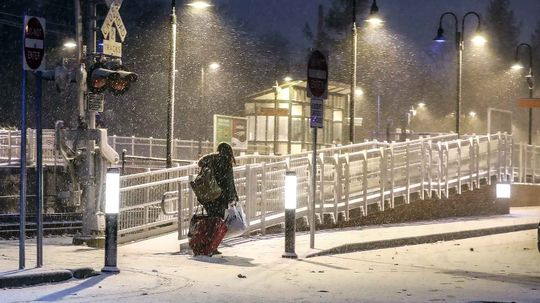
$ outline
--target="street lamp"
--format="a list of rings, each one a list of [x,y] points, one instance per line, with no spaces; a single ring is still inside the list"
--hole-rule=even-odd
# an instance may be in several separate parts
[[[77,46],[77,45],[74,40],[69,40],[65,41],[63,45],[65,49],[67,49],[71,50],[76,48]]]
[[[356,0],[352,0],[352,40],[351,47],[352,45],[351,64],[351,79],[349,101],[349,139],[350,143],[354,143],[354,121],[355,101],[355,97],[361,95],[357,93],[356,85],[357,79],[356,75],[357,73],[357,36],[356,13]],[[383,23],[383,21],[380,17],[379,13],[379,9],[377,5],[376,0],[373,0],[370,11],[370,17],[365,21],[375,26]]]
[[[443,18],[448,15],[452,16],[455,22],[455,39],[457,50],[457,87],[456,110],[456,133],[459,137],[460,131],[461,98],[462,74],[462,67],[464,44],[464,33],[465,21],[467,17],[472,15],[476,17],[478,22],[475,35],[472,39],[472,42],[476,45],[480,46],[486,43],[487,40],[481,34],[481,17],[477,12],[470,11],[463,16],[461,24],[461,31],[459,30],[458,23],[458,18],[453,12],[445,12],[440,17],[439,26],[436,37],[433,39],[437,42],[445,42],[444,31],[442,24]]]
[[[176,14],[176,9],[175,0],[172,0],[171,7],[170,22],[171,26],[170,39],[169,68],[169,81],[167,105],[167,131],[166,154],[166,167],[168,168],[172,167],[172,159],[173,137],[174,112],[175,92],[175,75],[176,70],[175,66],[176,48],[176,29],[177,25]]]
[[[372,25],[377,26],[382,24],[384,22],[383,21],[379,14],[379,9],[377,5],[376,0],[374,0],[371,7],[370,11],[370,15],[368,19],[365,21]]]
[[[532,52],[533,54],[532,48],[529,44],[525,43],[520,43],[516,48],[515,58],[515,62],[511,69],[518,70],[524,68],[519,59],[519,51],[522,47],[526,47],[528,49],[529,59],[529,73],[525,77],[527,81],[529,90],[529,98],[533,99],[534,85],[533,69],[533,65]],[[532,106],[529,110],[528,133],[528,144],[531,145],[532,143]]]

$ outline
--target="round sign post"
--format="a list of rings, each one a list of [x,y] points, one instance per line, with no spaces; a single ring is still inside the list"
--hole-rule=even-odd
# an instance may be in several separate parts
[[[45,42],[45,20],[42,18],[30,16],[25,16],[24,25],[24,46],[23,50],[24,66],[23,65],[24,70],[31,71],[44,70]]]
[[[307,96],[311,98],[311,110],[310,125],[312,129],[312,149],[313,153],[312,155],[311,194],[310,221],[310,248],[314,249],[315,223],[316,190],[317,170],[317,155],[317,136],[318,128],[323,128],[324,122],[324,106],[323,99],[326,99],[328,94],[328,69],[326,57],[322,52],[316,50],[312,52],[308,62],[307,75]]]

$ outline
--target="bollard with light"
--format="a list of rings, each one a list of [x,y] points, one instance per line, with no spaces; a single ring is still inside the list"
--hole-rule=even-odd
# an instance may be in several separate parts
[[[297,194],[297,180],[296,173],[291,171],[287,171],[285,177],[285,253],[281,256],[284,258],[297,258],[297,254],[295,252],[295,240],[296,218]]]
[[[106,199],[105,203],[106,223],[105,254],[105,265],[101,271],[111,273],[118,273],[120,272],[117,266],[117,244],[118,218],[120,199],[120,168],[109,168],[106,177]]]

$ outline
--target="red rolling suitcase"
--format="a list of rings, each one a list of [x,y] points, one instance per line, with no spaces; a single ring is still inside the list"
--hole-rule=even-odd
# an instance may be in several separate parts
[[[227,231],[227,226],[222,218],[214,217],[209,217],[205,215],[194,215],[190,223],[189,245],[195,255],[209,255],[216,250],[223,239]]]

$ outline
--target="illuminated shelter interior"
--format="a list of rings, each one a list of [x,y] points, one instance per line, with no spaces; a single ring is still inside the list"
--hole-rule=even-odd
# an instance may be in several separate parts
[[[250,144],[250,151],[265,154],[277,154],[281,155],[311,150],[312,142],[312,130],[310,126],[310,100],[306,93],[306,81],[289,81],[246,97],[245,106],[245,114],[248,119],[248,140]],[[334,82],[330,82],[328,86],[328,97],[324,102],[324,128],[318,130],[318,147],[330,146],[348,141],[349,125],[349,98],[350,89],[348,85]]]

